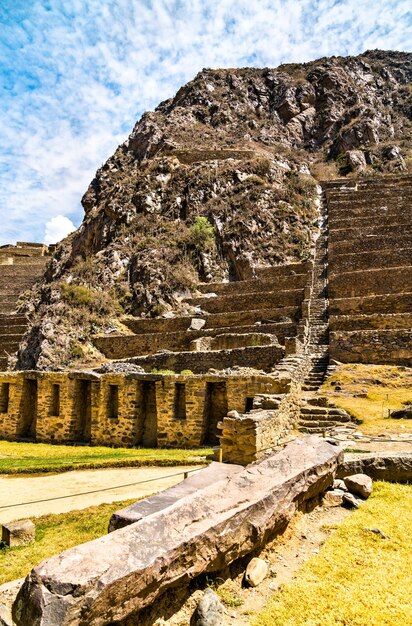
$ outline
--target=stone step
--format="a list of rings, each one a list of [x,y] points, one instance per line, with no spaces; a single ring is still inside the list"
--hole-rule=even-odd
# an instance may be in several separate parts
[[[238,281],[223,283],[203,283],[198,285],[196,290],[202,294],[215,293],[219,295],[228,295],[232,294],[237,295],[242,293],[246,294],[263,291],[273,291],[274,285],[278,291],[284,289],[286,290],[304,288],[307,281],[307,273],[303,274],[280,276],[270,279],[261,279]]]
[[[362,297],[369,296],[384,295],[394,293],[399,294],[412,292],[412,265],[406,266],[400,267],[394,267],[348,272],[331,276],[329,282],[329,287],[330,313],[332,313],[332,300],[337,298]]]
[[[379,234],[366,237],[356,240],[356,247],[352,241],[341,240],[329,242],[329,256],[333,259],[335,255],[352,253],[355,251],[360,253],[363,252],[384,250],[386,249],[407,248],[412,246],[412,233],[409,232],[405,232],[400,234],[400,233],[385,235],[383,236]]]
[[[410,232],[411,226],[410,222],[405,218],[403,219],[401,215],[398,220],[391,225],[383,226],[376,224],[372,226],[359,227],[355,225],[351,228],[349,227],[331,230],[329,234],[329,240],[332,244],[336,241],[347,241],[352,240],[354,243],[354,249],[356,249],[356,242],[370,236],[395,236]]]
[[[301,310],[300,306],[288,306],[286,307],[264,307],[241,311],[243,310],[197,316],[205,320],[204,330],[223,327],[234,327],[253,325],[257,323],[267,324],[278,323],[282,324],[294,322],[299,320],[301,315]],[[134,318],[130,317],[122,319],[123,324],[129,328],[133,333],[138,334],[172,333],[179,331],[187,331],[191,325],[191,321],[196,316],[180,316],[171,318]]]
[[[397,247],[396,249],[384,250],[369,252],[356,252],[341,255],[335,254],[331,256],[329,267],[329,277],[350,271],[364,270],[394,267],[409,266],[412,260],[411,247],[403,248]]]
[[[361,295],[352,297],[334,298],[329,301],[329,313],[331,317],[341,315],[376,314],[409,313],[412,309],[412,291],[403,293],[398,293],[391,293],[376,295]]]
[[[378,313],[367,315],[352,315],[330,316],[330,328],[332,331],[345,330],[351,331],[358,330],[388,329],[408,329],[412,328],[412,313],[398,313],[390,314]]]
[[[251,310],[263,307],[274,307],[279,308],[285,306],[299,306],[303,300],[304,294],[302,289],[297,289],[293,290],[289,290],[266,292],[260,292],[238,295],[207,297],[192,297],[186,299],[186,303],[192,306],[201,308],[202,310],[210,313],[229,312],[241,310]]]
[[[296,332],[296,325],[292,323],[279,323],[277,324],[257,324],[250,326],[217,327],[210,329],[195,331],[181,331],[173,333],[159,333],[139,334],[131,336],[111,334],[105,337],[93,337],[93,343],[107,358],[116,359],[128,358],[136,356],[154,354],[160,350],[169,350],[173,352],[189,351],[197,349],[193,341],[215,343],[220,341],[224,345],[226,337],[227,348],[236,341],[242,346],[251,345],[264,345],[264,336],[268,338],[266,344],[273,343],[273,339],[268,339],[274,336],[283,346],[286,336],[294,336]],[[209,349],[221,349],[216,346]]]

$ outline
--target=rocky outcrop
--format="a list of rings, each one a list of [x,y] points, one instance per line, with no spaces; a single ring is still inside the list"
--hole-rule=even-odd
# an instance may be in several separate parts
[[[262,545],[273,535],[283,529],[297,509],[326,489],[333,481],[333,477],[342,455],[339,449],[316,437],[309,437],[296,440],[279,453],[247,468],[231,477],[187,496],[165,508],[97,540],[76,547],[43,562],[29,573],[13,607],[13,618],[19,626],[68,626],[81,625],[96,626],[121,621],[154,602],[159,595],[167,589],[184,583],[203,572],[220,570],[234,560],[247,554]]]
[[[317,214],[315,181],[362,167],[364,172],[403,171],[410,156],[410,85],[412,70],[410,53],[371,51],[357,57],[321,59],[312,63],[283,65],[276,69],[203,70],[171,99],[161,103],[155,112],[146,113],[114,155],[99,169],[83,199],[85,218],[81,227],[58,247],[44,285],[33,293],[27,307],[32,325],[19,353],[18,368],[43,368],[88,363],[101,357],[89,342],[91,334],[112,332],[123,313],[148,316],[191,313],[190,306],[182,302],[184,296],[193,291],[199,283],[253,278],[255,268],[306,259],[310,252]]]

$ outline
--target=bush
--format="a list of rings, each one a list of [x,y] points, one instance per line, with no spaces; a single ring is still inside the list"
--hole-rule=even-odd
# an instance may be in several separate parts
[[[198,216],[195,221],[190,227],[190,242],[198,249],[209,249],[214,242],[215,238],[215,230],[213,226],[206,217]]]

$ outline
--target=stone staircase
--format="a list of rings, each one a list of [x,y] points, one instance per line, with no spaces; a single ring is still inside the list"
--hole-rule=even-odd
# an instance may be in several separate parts
[[[8,359],[16,353],[23,336],[27,329],[27,319],[16,312],[17,302],[22,293],[33,286],[43,274],[48,260],[48,248],[41,244],[31,244],[19,241],[15,246],[0,246],[0,371],[6,370],[8,365]]]
[[[300,410],[299,431],[307,433],[320,433],[330,431],[341,425],[346,425],[344,427],[356,429],[356,425],[352,424],[350,416],[345,410],[337,408],[326,396],[315,396],[311,398],[307,398],[305,403]]]

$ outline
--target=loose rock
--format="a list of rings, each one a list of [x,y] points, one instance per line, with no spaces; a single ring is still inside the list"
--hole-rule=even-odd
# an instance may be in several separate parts
[[[12,548],[15,547],[27,545],[35,542],[35,524],[30,520],[19,520],[21,521],[11,522],[3,525],[2,530],[2,541],[8,546]]]
[[[344,505],[350,508],[359,508],[359,503],[358,499],[352,494],[347,492],[343,494],[343,505]]]
[[[373,487],[372,479],[365,474],[356,474],[344,478],[344,481],[348,490],[352,493],[360,496],[366,499],[371,495]]]
[[[194,620],[193,622],[194,626],[220,626],[223,624],[224,608],[217,594],[213,590],[209,588],[205,592],[202,598],[198,604],[194,614]]]
[[[255,557],[249,563],[246,569],[245,574],[245,579],[246,583],[252,587],[256,587],[265,579],[268,574],[269,568],[267,563],[263,560],[259,558]]]
[[[334,489],[326,492],[323,501],[324,505],[331,507],[337,506],[341,506],[343,502],[343,496],[345,492],[340,489]]]

